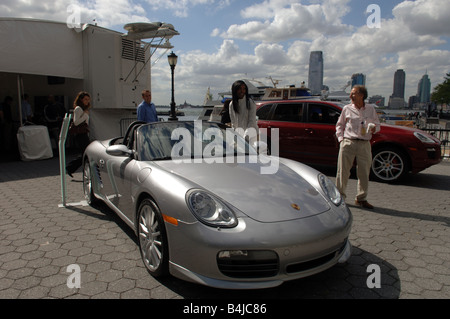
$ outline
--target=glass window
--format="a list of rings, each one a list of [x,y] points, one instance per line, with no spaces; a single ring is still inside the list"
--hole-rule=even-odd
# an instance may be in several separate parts
[[[261,107],[257,110],[256,114],[258,118],[258,120],[269,120],[269,116],[272,105],[273,104],[268,104]]]
[[[144,125],[138,129],[138,156],[141,161],[146,161],[174,159],[178,159],[203,158],[242,155],[256,155],[256,152],[243,138],[237,134],[230,128],[226,130],[214,123],[200,122],[162,122]]]
[[[308,121],[311,123],[332,124],[336,124],[337,121],[341,113],[336,109],[327,105],[322,104],[310,103],[308,109]]]
[[[275,111],[273,119],[277,121],[302,122],[303,107],[303,103],[284,103],[282,104],[278,104]]]

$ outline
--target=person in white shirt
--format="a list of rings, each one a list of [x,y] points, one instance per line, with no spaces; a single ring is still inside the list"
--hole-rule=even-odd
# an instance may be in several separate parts
[[[240,135],[244,137],[248,137],[249,142],[252,143],[257,140],[258,132],[258,128],[256,118],[256,105],[253,100],[249,97],[248,92],[248,88],[244,81],[239,80],[234,82],[232,86],[232,100],[229,107],[229,111],[231,120],[231,125],[233,129],[237,131]]]
[[[371,145],[370,142],[372,135],[380,131],[380,123],[374,105],[368,104],[364,102],[368,95],[367,90],[365,86],[357,85],[351,90],[350,97],[352,103],[345,106],[336,124],[336,135],[340,145],[338,160],[336,180],[336,186],[342,195],[346,197],[345,193],[351,169],[356,157],[357,167],[356,166],[358,182],[357,193],[354,204],[364,208],[373,209],[374,207],[367,200],[370,170],[372,161]]]

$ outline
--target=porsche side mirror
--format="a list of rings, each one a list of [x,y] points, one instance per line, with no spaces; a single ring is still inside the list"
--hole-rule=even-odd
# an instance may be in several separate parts
[[[113,156],[131,156],[133,155],[133,151],[129,149],[128,148],[127,146],[123,145],[110,145],[112,146],[108,146],[106,150],[106,153]]]

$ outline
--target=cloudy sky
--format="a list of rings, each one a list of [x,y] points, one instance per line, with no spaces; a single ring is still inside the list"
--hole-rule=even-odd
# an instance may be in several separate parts
[[[235,80],[244,78],[257,80],[266,84],[271,84],[267,77],[281,80],[279,87],[308,80],[309,51],[323,51],[324,61],[324,84],[329,86],[331,90],[338,90],[345,85],[353,73],[365,73],[369,95],[379,94],[385,96],[387,101],[393,90],[393,75],[398,68],[406,71],[406,98],[417,93],[417,84],[423,74],[428,73],[433,87],[442,82],[446,73],[450,72],[450,9],[449,0],[420,0],[410,1],[388,0],[155,0],[28,0],[2,0],[0,7],[0,16],[67,21],[69,5],[74,4],[81,9],[81,22],[94,23],[106,28],[124,32],[123,25],[132,22],[170,22],[181,35],[170,40],[179,59],[175,72],[176,103],[202,104],[208,86],[215,99],[219,92],[228,91]],[[170,69],[165,56],[152,66],[152,88],[154,103],[161,105],[170,103]]]

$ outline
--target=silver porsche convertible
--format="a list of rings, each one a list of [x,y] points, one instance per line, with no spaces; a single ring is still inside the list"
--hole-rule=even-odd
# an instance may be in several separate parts
[[[190,122],[170,121],[147,124],[140,122],[132,122],[124,136],[102,141],[93,141],[84,153],[83,176],[84,194],[89,204],[102,200],[134,230],[137,236],[143,261],[149,273],[156,277],[171,274],[181,279],[218,288],[249,289],[274,287],[286,281],[316,274],[348,259],[351,253],[351,246],[348,237],[351,229],[352,215],[332,182],[324,175],[308,166],[291,160],[265,155],[264,143],[251,145],[231,129],[216,123],[196,121]]]

